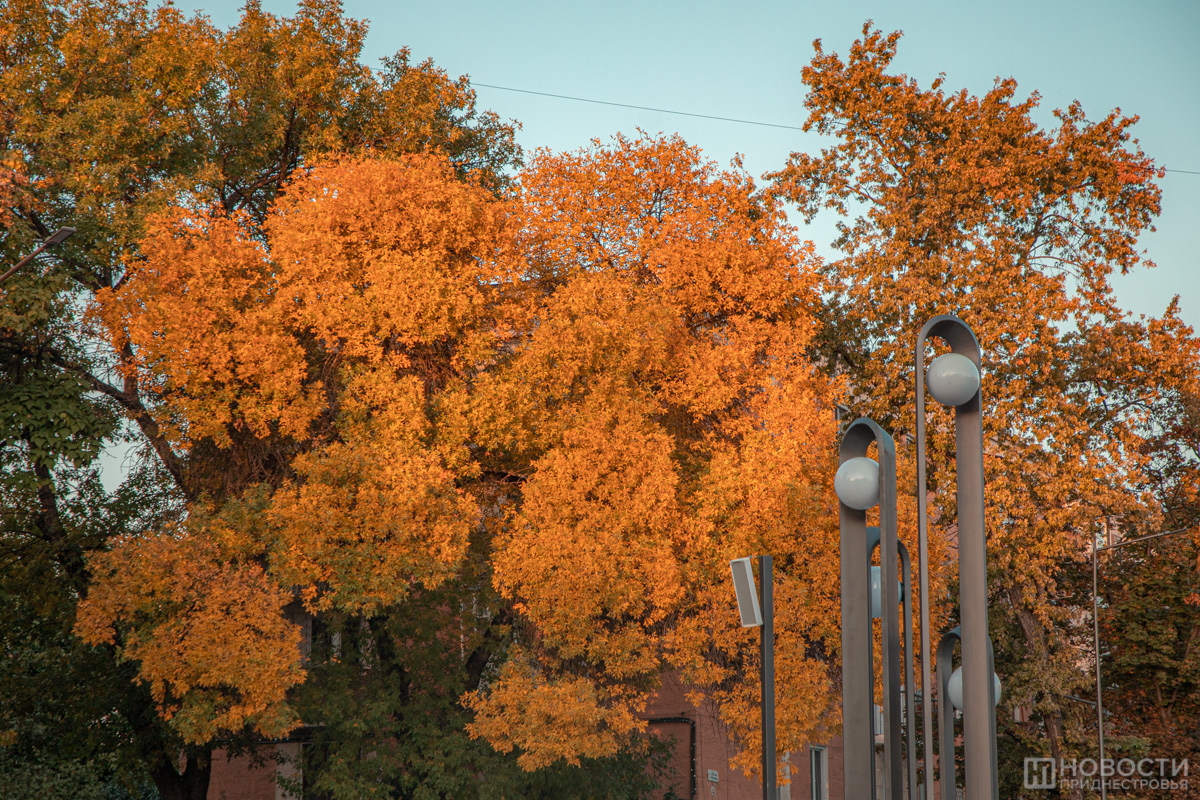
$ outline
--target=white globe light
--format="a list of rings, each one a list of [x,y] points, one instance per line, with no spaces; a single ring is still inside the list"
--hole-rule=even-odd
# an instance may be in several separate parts
[[[858,510],[868,510],[879,503],[879,468],[876,461],[865,457],[856,457],[848,460],[840,466],[835,476],[835,491],[840,501],[849,507]]]
[[[962,667],[958,667],[952,673],[948,683],[947,690],[948,698],[952,706],[961,711],[963,707],[963,686]],[[993,673],[995,701],[997,707],[1000,701],[1002,689],[999,678]]]
[[[926,380],[930,394],[942,404],[954,407],[962,405],[974,397],[980,386],[980,372],[972,360],[958,353],[946,353],[934,360],[927,369]]]
[[[871,590],[871,615],[872,619],[881,619],[882,597],[882,574],[880,566],[873,565],[871,568],[870,580]],[[898,594],[898,598],[901,603],[904,599],[904,586],[897,577]]]

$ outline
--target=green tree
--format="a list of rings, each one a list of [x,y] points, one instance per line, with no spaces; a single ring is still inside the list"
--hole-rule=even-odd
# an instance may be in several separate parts
[[[1101,644],[1106,724],[1106,755],[1115,758],[1166,758],[1193,763],[1200,759],[1200,633],[1200,557],[1194,536],[1186,533],[1123,547],[1100,555]],[[1195,786],[1171,796],[1196,797],[1200,795]],[[1133,793],[1137,796],[1162,796],[1153,792]]]
[[[1200,522],[1200,397],[1183,394],[1172,397],[1170,413],[1160,416],[1160,432],[1150,443],[1152,483],[1165,508],[1162,525],[1175,533],[1140,544],[1130,544],[1099,555],[1101,646],[1108,743],[1115,756],[1169,758],[1200,763],[1200,548],[1197,541],[1197,527]],[[1200,797],[1200,787],[1192,786],[1177,796]]]

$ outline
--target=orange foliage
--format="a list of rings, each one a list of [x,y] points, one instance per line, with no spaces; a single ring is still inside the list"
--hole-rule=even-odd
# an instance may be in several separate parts
[[[273,598],[281,587],[300,586],[310,609],[368,610],[404,597],[415,582],[431,587],[456,572],[478,513],[474,502],[455,482],[471,472],[460,427],[438,425],[427,404],[427,390],[453,379],[458,365],[454,344],[480,312],[479,264],[500,230],[488,193],[459,181],[440,157],[414,156],[392,161],[347,160],[328,164],[297,179],[273,210],[261,241],[252,237],[243,216],[177,210],[153,219],[144,247],[145,260],[131,265],[125,287],[100,293],[96,314],[133,353],[131,374],[178,442],[226,449],[247,439],[289,463],[258,525],[251,565],[234,572]],[[180,534],[124,541],[98,560],[96,588],[80,609],[90,640],[111,640],[114,628],[132,630],[123,645],[159,694],[208,684],[165,674],[156,660],[177,647],[183,663],[241,662],[218,646],[228,625],[213,628],[214,643],[142,629],[143,613],[181,570],[211,577],[223,560],[207,543],[215,533],[203,527],[194,507]],[[213,714],[206,724],[188,722],[189,736],[252,722],[268,734],[287,713],[282,689],[260,703],[275,703],[269,726],[262,710]],[[146,548],[168,549],[173,569],[145,573]],[[260,495],[243,485],[222,507],[234,514]],[[264,626],[282,625],[278,605],[258,608]],[[294,683],[300,674],[295,652],[280,657]],[[245,680],[264,680],[262,668],[243,663]],[[213,686],[229,675],[205,672]],[[237,650],[237,637],[227,636],[228,647]],[[226,685],[235,694],[243,690],[236,681]],[[213,711],[225,701],[204,700]]]
[[[131,343],[137,356],[123,366],[139,378],[141,391],[156,401],[153,411],[177,448],[208,437],[219,446],[228,446],[231,428],[244,428],[256,436],[267,436],[273,427],[289,437],[301,438],[322,405],[317,387],[306,387],[307,368],[303,349],[278,323],[277,310],[269,301],[277,286],[263,247],[251,238],[244,215],[230,216],[215,210],[204,213],[176,209],[153,219],[142,245],[144,260],[132,265],[125,286],[115,291],[101,290],[98,311],[114,336],[118,350]]]
[[[795,749],[829,720],[828,664],[808,657],[808,645],[836,630],[836,551],[828,483],[834,437],[830,387],[804,355],[814,332],[815,256],[786,223],[779,208],[757,195],[745,174],[718,170],[677,139],[617,141],[564,155],[539,154],[522,177],[516,208],[518,247],[509,268],[509,324],[519,333],[506,360],[479,380],[475,407],[487,468],[525,475],[520,504],[507,514],[494,546],[497,587],[514,601],[534,633],[531,666],[511,669],[471,701],[479,714],[472,730],[502,748],[521,747],[526,767],[607,752],[637,717],[664,669],[681,670],[694,687],[720,701],[724,717],[745,740],[752,743],[758,693],[750,633],[738,628],[728,576],[729,558],[770,551],[780,565],[780,685],[796,687],[785,699],[783,745]],[[593,750],[576,731],[580,714],[609,735]],[[529,710],[550,696],[561,705],[557,715]]]
[[[616,754],[631,734],[644,727],[644,722],[637,718],[620,690],[600,686],[586,677],[566,675],[544,675],[527,653],[517,649],[503,666],[486,702],[474,698],[474,706],[484,712],[471,729],[474,734],[486,736],[499,751],[508,753],[521,746],[518,762],[525,770],[533,770],[561,760],[577,764],[581,755],[597,758]],[[502,716],[496,714],[497,707],[505,709]],[[523,746],[528,742],[537,742],[536,747]]]
[[[189,118],[135,96],[106,127],[118,131],[54,195],[81,199],[113,215],[95,248],[112,245],[128,255],[116,288],[98,288],[90,318],[116,348],[123,387],[92,376],[136,420],[189,502],[178,525],[117,541],[92,559],[93,581],[76,629],[89,642],[114,644],[137,664],[165,715],[191,743],[245,728],[275,736],[297,723],[287,691],[303,679],[296,628],[282,613],[296,591],[309,610],[363,615],[393,610],[415,589],[488,574],[507,607],[479,640],[504,641],[479,662],[480,689],[464,698],[477,715],[470,730],[527,767],[613,754],[642,725],[638,717],[666,670],[718,705],[752,769],[758,748],[757,632],[739,626],[727,561],[761,552],[775,556],[780,749],[793,750],[835,731],[839,708],[830,678],[838,648],[837,505],[831,493],[836,441],[833,403],[852,385],[855,406],[898,432],[911,429],[910,351],[917,328],[929,315],[957,310],[974,328],[989,355],[984,376],[993,592],[1014,611],[1030,648],[1043,647],[1008,698],[1070,689],[1071,652],[1043,637],[1065,608],[1055,603],[1061,566],[1098,517],[1158,518],[1151,499],[1153,433],[1175,403],[1195,402],[1198,345],[1171,307],[1161,320],[1126,319],[1113,302],[1107,276],[1139,265],[1136,237],[1159,209],[1154,166],[1128,139],[1133,120],[1114,114],[1090,124],[1076,105],[1060,113],[1051,135],[1029,121],[1036,97],[1017,103],[1008,80],[980,99],[885,74],[898,40],[867,29],[848,59],[818,51],[807,76],[812,128],[843,139],[819,157],[797,154],[762,194],[740,169],[721,170],[677,138],[618,139],[567,154],[539,153],[502,199],[512,131],[487,115],[473,128],[454,121],[457,108],[473,114],[473,96],[427,64],[413,70],[402,51],[377,81],[354,62],[365,28],[342,20],[335,4],[307,2],[297,28],[248,6],[242,24],[214,39],[206,22],[156,12],[185,45],[180,64],[167,36],[148,50],[149,66],[177,65],[172,99],[189,108],[220,52],[227,87],[217,114],[221,152],[198,157],[194,176],[154,191],[115,182],[129,142],[156,153],[161,137],[148,117],[183,139]],[[872,206],[839,240],[846,257],[824,266],[782,211],[782,197],[815,211]],[[948,418],[931,410],[933,484],[952,485]],[[62,161],[103,103],[78,104],[89,111],[44,139]],[[284,95],[277,104],[255,98],[265,75]],[[97,44],[73,39],[68,67]],[[373,157],[312,159],[358,147]],[[95,287],[109,286],[118,272],[106,261]]]
[[[299,660],[300,630],[282,617],[282,609],[292,598],[255,562],[242,560],[220,545],[222,524],[211,525],[193,524],[194,531],[170,530],[117,544],[112,551],[93,556],[94,587],[77,615],[76,631],[88,644],[113,643],[117,636],[114,621],[124,622],[118,643],[125,658],[139,662],[139,679],[148,682],[161,712],[190,744],[207,742],[222,732],[252,726],[266,736],[281,736],[298,723],[284,701],[288,689],[304,679]]]
[[[342,439],[297,457],[293,465],[300,480],[276,493],[272,516],[279,538],[272,565],[280,581],[305,586],[304,598],[312,610],[337,607],[351,611],[369,611],[404,597],[414,580],[429,587],[456,573],[467,546],[467,536],[478,515],[474,501],[455,486],[456,473],[447,465],[454,457],[422,444],[431,427],[423,414],[420,384],[415,379],[394,380],[393,397],[382,396],[378,416],[366,424],[345,420],[338,428]]]
[[[487,291],[477,272],[502,232],[496,198],[520,160],[514,125],[476,107],[470,84],[400,50],[373,71],[361,59],[367,24],[345,17],[340,0],[300,0],[292,17],[275,16],[249,1],[229,29],[217,29],[206,16],[143,0],[5,0],[0,13],[0,221],[11,263],[60,225],[78,228],[71,240],[4,284],[23,298],[3,308],[5,379],[37,414],[10,414],[16,427],[5,435],[3,480],[32,494],[6,506],[2,546],[21,554],[21,571],[54,576],[48,586],[22,585],[40,608],[44,594],[64,599],[59,620],[69,624],[78,597],[81,634],[112,646],[71,653],[69,669],[88,683],[64,701],[87,753],[112,745],[141,776],[152,773],[163,796],[202,793],[216,740],[277,734],[295,722],[311,690],[287,691],[304,676],[282,606],[297,587],[311,607],[384,615],[416,586],[444,585],[458,570],[479,518],[464,413],[442,401],[488,351],[493,334],[477,320]],[[101,491],[93,460],[123,414],[145,457],[116,494]],[[103,701],[120,672],[103,665],[113,656],[134,660],[171,725],[142,724],[148,691],[118,684],[119,698]],[[98,712],[106,721],[99,739],[89,732]],[[28,538],[45,541],[44,558]]]
[[[96,641],[128,629],[127,656],[142,660],[143,677],[163,681],[140,633],[166,573],[130,578],[145,548],[177,546],[176,561],[237,558],[256,579],[298,589],[308,609],[370,614],[402,601],[413,586],[433,587],[459,573],[472,540],[480,537],[495,585],[517,618],[518,644],[469,703],[478,712],[472,731],[506,752],[519,747],[525,768],[614,754],[642,724],[637,718],[664,671],[680,671],[697,692],[718,700],[723,716],[752,748],[757,727],[755,633],[739,628],[727,568],[732,557],[770,551],[778,567],[781,747],[792,749],[829,731],[837,717],[828,677],[837,628],[837,546],[830,481],[834,456],[833,385],[809,362],[819,291],[816,256],[742,172],[719,170],[678,139],[620,139],[573,154],[539,154],[506,202],[459,180],[437,157],[328,161],[296,179],[269,211],[260,230],[238,215],[176,211],[157,217],[123,288],[100,294],[97,315],[132,354],[129,378],[156,400],[153,411],[193,453],[245,452],[269,467],[227,483],[220,513],[253,516],[252,535],[217,537],[223,550],[201,545],[216,535],[194,512],[177,536],[125,541],[100,563],[99,593],[85,603],[88,635]]]
[[[481,262],[497,245],[502,223],[486,191],[456,181],[447,165],[433,157],[412,157],[396,162],[346,161],[317,171],[291,185],[266,225],[276,271],[278,316],[292,335],[312,337],[324,361],[325,387],[339,391],[336,438],[297,458],[293,465],[303,480],[277,494],[274,512],[282,536],[275,566],[286,580],[305,585],[314,608],[334,603],[355,610],[400,599],[414,579],[430,587],[456,571],[479,511],[455,481],[473,474],[462,429],[452,408],[440,414],[427,404],[432,394],[459,381],[459,372],[473,365],[477,326],[485,311]],[[315,603],[317,583],[327,586],[328,599]]]

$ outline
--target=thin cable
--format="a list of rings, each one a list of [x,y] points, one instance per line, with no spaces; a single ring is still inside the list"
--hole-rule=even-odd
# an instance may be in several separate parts
[[[541,92],[472,82],[473,86],[554,98],[594,104],[650,111],[668,114],[766,127],[803,131],[802,127],[755,121],[679,111],[621,103],[597,100],[586,98]]]
[[[476,82],[472,82],[471,85],[486,88],[593,104],[649,111],[673,115],[729,122],[750,125],[790,130],[804,131],[803,127],[702,114],[629,104],[598,100],[587,98],[520,89]],[[1200,175],[1200,171],[1173,169],[1165,169],[1166,172]]]
[[[1097,552],[1100,552],[1154,539],[1167,536],[1191,531],[1192,527],[1188,527],[1149,535],[1130,540],[1126,540],[1096,548]]]

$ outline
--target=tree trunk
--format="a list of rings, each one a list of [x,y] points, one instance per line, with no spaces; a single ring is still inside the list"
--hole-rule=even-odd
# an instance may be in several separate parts
[[[183,768],[181,773],[172,763],[162,762],[152,771],[152,778],[162,800],[207,800],[208,790],[211,776],[212,756],[212,748],[189,748],[186,754],[182,754],[180,761]]]
[[[1057,764],[1061,764],[1063,755],[1062,749],[1063,723],[1061,712],[1057,710],[1042,714],[1051,750],[1051,756]],[[1082,789],[1077,786],[1073,786],[1064,792],[1060,787],[1059,791],[1060,795],[1064,794],[1072,800],[1082,800]]]
[[[1049,660],[1049,649],[1044,631],[1039,621],[1021,602],[1020,592],[1015,586],[1008,591],[1008,599],[1014,610],[1019,624],[1026,640],[1029,657],[1048,666]],[[1052,757],[1058,765],[1062,763],[1063,721],[1061,711],[1055,709],[1043,713],[1042,717],[1050,747]],[[1067,796],[1072,800],[1082,800],[1082,790],[1076,786],[1064,792],[1060,787],[1059,794]]]

